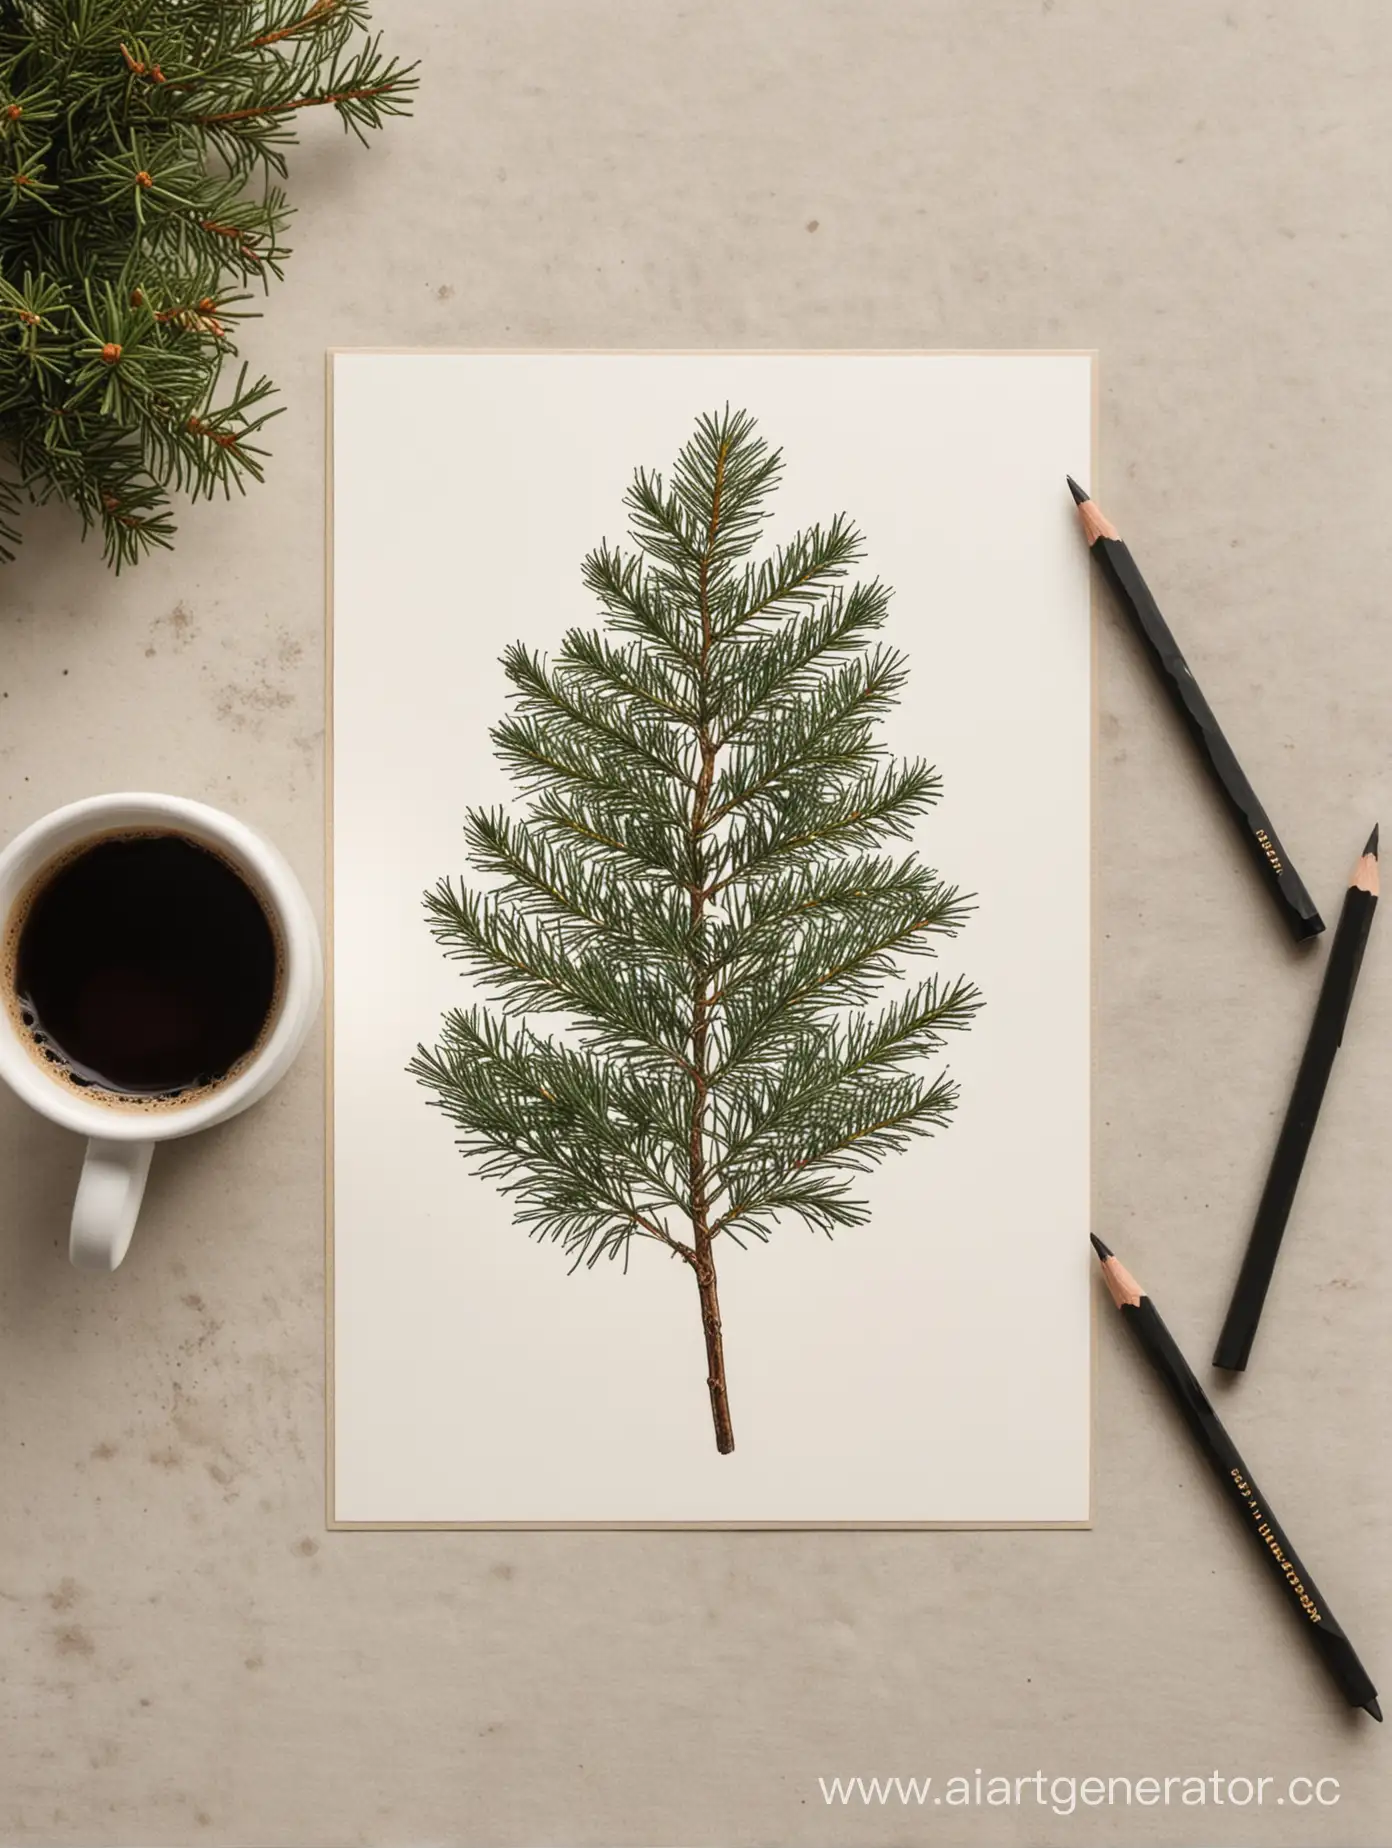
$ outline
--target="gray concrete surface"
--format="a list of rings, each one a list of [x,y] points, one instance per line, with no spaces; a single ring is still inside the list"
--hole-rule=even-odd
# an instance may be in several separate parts
[[[395,45],[425,60],[419,111],[365,154],[316,123],[293,170],[297,255],[245,349],[285,387],[269,485],[233,506],[191,511],[177,552],[113,583],[58,510],[31,520],[25,558],[0,578],[0,828],[91,790],[148,785],[223,802],[273,834],[314,889],[321,887],[323,349],[342,344],[1096,346],[1102,355],[1102,480],[1311,887],[1331,907],[1389,788],[1390,204],[1392,17],[1372,0],[1131,6],[1120,0],[758,0],[517,0],[511,5],[398,0],[377,10]],[[1100,1325],[1096,1530],[1085,1534],[327,1534],[323,1529],[321,1062],[316,1053],[261,1109],[193,1143],[162,1150],[132,1257],[109,1282],[71,1273],[62,1252],[78,1144],[0,1097],[0,1839],[15,1843],[1273,1844],[1373,1848],[1392,1839],[1387,1735],[1340,1709],[1113,1323]],[[1152,1286],[1175,1330],[1201,1358],[1217,1329],[1319,973],[1286,943],[1125,633],[1102,621],[1096,1076],[1096,1224]],[[1392,1090],[1392,947],[1378,933],[1263,1334],[1260,1366],[1220,1401],[1329,1598],[1392,1693],[1386,1118]],[[819,1775],[967,1775],[1275,1777],[1262,1806],[1112,1808],[827,1807]],[[1293,1776],[1339,1779],[1335,1805],[1275,1804]]]

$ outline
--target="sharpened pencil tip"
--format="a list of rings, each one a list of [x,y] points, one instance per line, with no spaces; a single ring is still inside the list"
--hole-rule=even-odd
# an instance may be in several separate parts
[[[1091,1242],[1100,1260],[1105,1261],[1113,1256],[1112,1250],[1094,1234],[1090,1234]]]
[[[1375,824],[1364,850],[1365,855],[1370,854],[1377,858],[1379,837],[1379,826]]]
[[[1377,1721],[1381,1724],[1383,1717],[1378,1700],[1374,1697],[1364,1704],[1364,1709]]]
[[[1076,504],[1081,504],[1089,500],[1090,496],[1071,476],[1067,474],[1066,481]]]

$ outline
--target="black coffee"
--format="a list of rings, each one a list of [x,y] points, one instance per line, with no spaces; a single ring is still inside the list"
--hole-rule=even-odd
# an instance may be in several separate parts
[[[20,923],[14,970],[15,999],[36,1051],[78,1085],[149,1099],[170,1098],[214,1084],[256,1045],[276,1000],[278,958],[275,937],[260,901],[237,873],[218,856],[181,835],[108,836],[65,861],[37,891]]]

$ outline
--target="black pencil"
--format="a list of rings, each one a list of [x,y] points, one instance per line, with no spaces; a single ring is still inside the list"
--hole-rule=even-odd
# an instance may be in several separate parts
[[[1280,1526],[1237,1449],[1148,1295],[1095,1234],[1092,1238],[1110,1294],[1149,1361],[1169,1393],[1234,1512],[1256,1542],[1261,1554],[1344,1698],[1380,1721],[1382,1717],[1375,1689],[1354,1650]]]
[[[1150,656],[1154,668],[1196,744],[1264,882],[1295,939],[1304,940],[1324,930],[1324,923],[1237,759],[1142,576],[1128,547],[1088,494],[1070,475],[1066,479],[1077,506],[1091,554],[1098,562]]]
[[[1378,830],[1375,826],[1352,874],[1332,944],[1310,1030],[1233,1295],[1213,1359],[1214,1366],[1237,1371],[1246,1367],[1279,1251],[1338,1048],[1341,1042],[1378,898]]]

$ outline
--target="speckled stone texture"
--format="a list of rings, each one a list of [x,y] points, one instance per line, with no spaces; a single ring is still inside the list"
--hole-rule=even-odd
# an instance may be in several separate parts
[[[170,789],[224,804],[272,834],[315,892],[322,889],[323,350],[331,344],[1097,346],[1102,360],[1102,495],[1137,551],[1304,876],[1329,913],[1388,788],[1389,327],[1392,14],[1374,1],[1129,5],[1123,0],[712,0],[700,7],[643,0],[394,1],[376,9],[395,46],[425,60],[419,111],[364,153],[318,122],[293,168],[297,256],[245,348],[286,390],[267,487],[184,519],[180,549],[113,583],[60,510],[32,517],[24,560],[0,575],[0,822],[6,835],[61,801],[117,786]],[[132,1256],[111,1280],[74,1274],[62,1256],[79,1144],[0,1097],[0,1838],[9,1843],[1186,1844],[1375,1848],[1392,1838],[1385,1738],[1340,1707],[1114,1323],[1099,1322],[1096,1527],[1090,1534],[327,1534],[323,1527],[322,1062],[316,1049],[266,1105],[194,1142],[161,1148]],[[1323,959],[1292,950],[1118,619],[1104,608],[1100,636],[1095,1219],[1201,1362],[1217,1333]],[[1374,1675],[1392,1692],[1386,1119],[1392,1076],[1392,943],[1374,940],[1252,1371],[1218,1401]],[[827,1808],[818,1776],[975,1773],[1276,1776],[1262,1809],[1232,1807]],[[1274,1803],[1295,1775],[1340,1779],[1337,1805]]]

